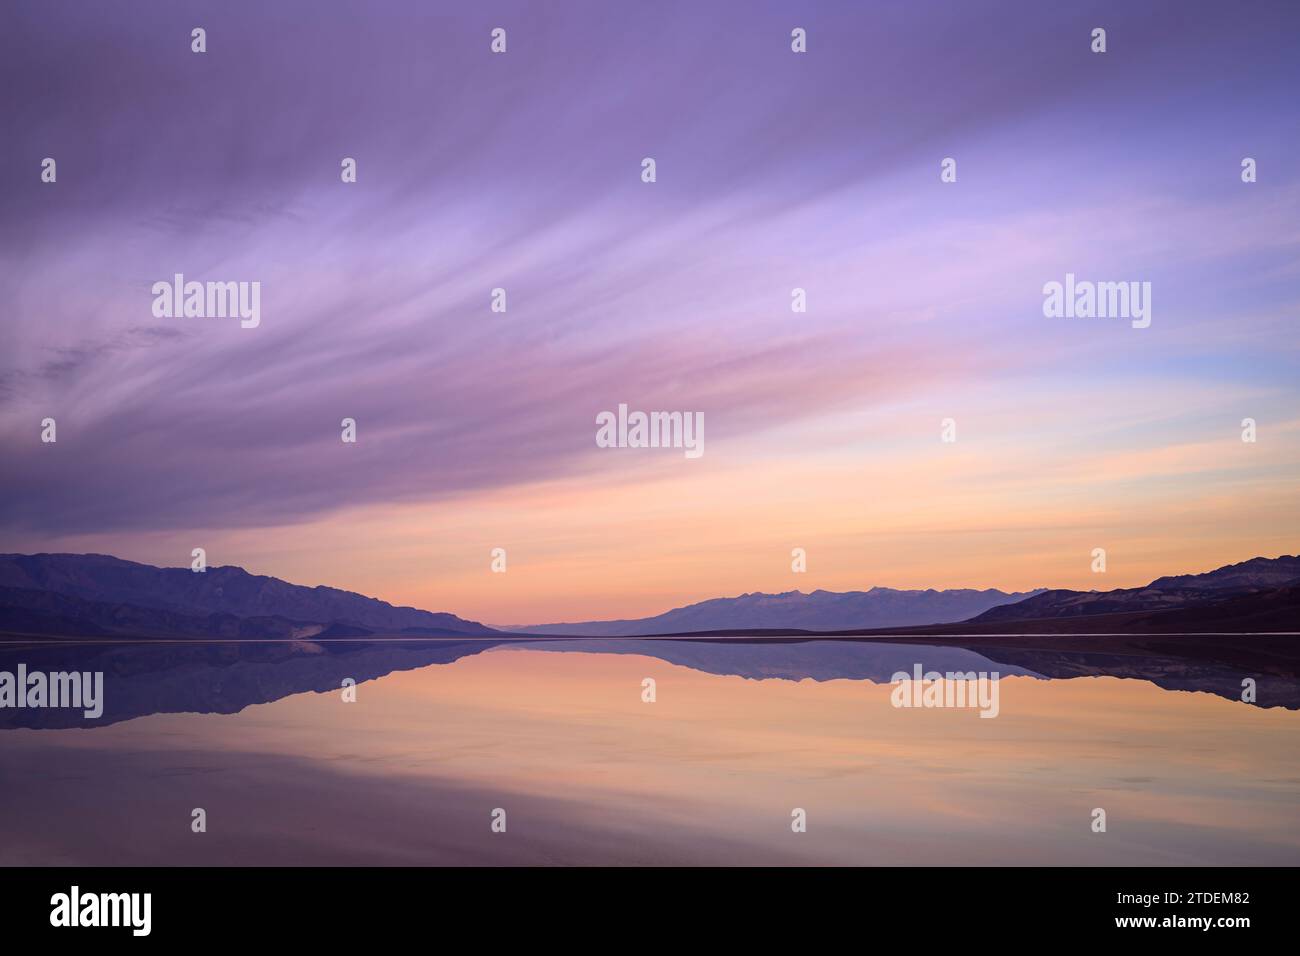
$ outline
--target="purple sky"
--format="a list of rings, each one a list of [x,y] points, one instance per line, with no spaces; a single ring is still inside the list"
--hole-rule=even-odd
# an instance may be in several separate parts
[[[848,455],[867,467],[951,413],[1005,424],[1023,410],[1022,455],[1053,446],[1107,457],[1210,440],[1252,414],[1289,444],[1250,480],[1275,491],[1294,477],[1297,399],[1299,7],[1293,3],[496,3],[368,2],[54,4],[11,1],[0,37],[4,146],[0,153],[0,532],[14,550],[52,550],[100,534],[103,551],[153,558],[138,535],[309,524],[351,508],[503,496],[545,480],[569,486],[680,465],[597,453],[593,417],[618,405],[705,411],[710,455],[759,462],[788,450],[814,472]],[[1099,279],[1153,281],[1153,328],[1044,319],[1041,286],[1069,271]],[[244,331],[235,319],[154,319],[149,286],[178,272],[190,279],[261,281],[262,326]],[[842,439],[858,416],[881,412],[899,426],[872,448]],[[337,423],[356,418],[362,441],[342,448]],[[58,419],[58,446],[38,442],[42,417]],[[809,313],[790,314],[791,287],[808,288]],[[790,53],[791,27],[808,29],[809,54]],[[1091,27],[1107,27],[1109,53],[1089,52]],[[508,54],[489,53],[489,30],[508,29]],[[1241,157],[1258,159],[1260,182],[1239,182]],[[942,157],[958,158],[958,183],[938,182]],[[339,182],[341,157],[358,159],[359,182]],[[488,311],[492,287],[508,289],[508,313]],[[190,53],[191,27],[207,28],[208,53]],[[58,159],[57,184],[39,182],[43,157]],[[638,179],[643,156],[657,159],[658,183]],[[806,437],[825,427],[840,437],[822,446]]]

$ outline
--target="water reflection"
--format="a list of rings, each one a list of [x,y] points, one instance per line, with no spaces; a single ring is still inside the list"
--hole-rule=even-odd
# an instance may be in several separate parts
[[[33,667],[96,666],[106,671],[106,717],[96,724],[54,711],[7,711],[0,760],[0,864],[690,864],[1016,864],[1300,864],[1300,755],[1294,745],[1298,716],[1276,701],[1287,692],[1281,644],[1239,650],[1180,644],[1181,659],[1161,647],[945,647],[897,641],[508,641],[6,648],[3,658]],[[908,710],[891,707],[889,677],[917,662],[937,670],[999,670],[1003,675],[998,719],[984,720],[968,710]],[[1247,706],[1226,691],[1246,672],[1261,674],[1261,706]],[[1109,832],[1096,835],[1089,826],[1096,806],[1108,810]],[[345,676],[359,681],[357,702],[345,704],[338,689]],[[509,812],[508,833],[490,832],[493,809]],[[208,832],[189,831],[194,807],[207,810]],[[808,832],[790,831],[792,808],[807,811]],[[657,681],[657,702],[642,702],[642,680]],[[1216,693],[1171,693],[1163,685],[1209,690]]]
[[[360,684],[394,672],[446,664],[505,645],[539,651],[646,656],[706,673],[755,679],[889,681],[897,671],[911,671],[916,664],[939,672],[987,672],[1052,680],[1106,676],[1145,681],[1170,691],[1200,691],[1241,702],[1244,679],[1254,681],[1257,707],[1300,709],[1300,649],[1285,637],[1208,638],[1191,635],[1130,638],[981,638],[967,646],[906,641],[790,638],[742,639],[455,639],[310,642],[209,642],[6,646],[0,650],[0,671],[15,672],[21,662],[30,671],[104,671],[106,688],[103,717],[87,722],[77,711],[54,709],[0,709],[0,728],[95,728],[151,714],[188,712],[228,714],[298,693],[336,691],[346,677]]]

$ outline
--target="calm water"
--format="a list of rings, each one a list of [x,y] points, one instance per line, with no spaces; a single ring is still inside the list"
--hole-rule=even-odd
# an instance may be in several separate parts
[[[5,711],[0,729],[0,864],[582,863],[1113,864],[1300,864],[1300,683],[1275,665],[1272,646],[1245,662],[1259,672],[1259,705],[1240,702],[1241,661],[1128,653],[1074,654],[1019,648],[986,656],[969,649],[832,640],[764,643],[636,640],[600,642],[217,645],[5,651],[3,669],[18,660],[52,669],[73,659],[105,671],[106,712],[98,723],[55,711]],[[927,669],[999,671],[999,715],[986,720],[970,709],[900,709],[891,705],[890,675],[917,662]],[[338,688],[347,675],[358,681],[355,703],[345,703]],[[191,833],[191,810],[207,812],[207,833]],[[1105,808],[1108,832],[1092,833],[1092,809]],[[792,809],[806,810],[807,833],[791,832]],[[490,830],[495,808],[506,810],[506,833]],[[642,702],[643,679],[656,681],[656,701]]]

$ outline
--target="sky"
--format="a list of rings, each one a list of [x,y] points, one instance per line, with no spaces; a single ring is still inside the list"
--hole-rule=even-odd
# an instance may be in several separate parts
[[[1294,3],[601,3],[253,2],[56,5],[18,0],[0,34],[0,551],[92,551],[177,567],[203,546],[209,561],[504,625],[643,616],[702,599],[748,592],[885,587],[1116,588],[1300,549],[1300,204],[1299,9]],[[1151,327],[1115,318],[1046,318],[1042,286],[1072,273],[1086,280],[1151,282]],[[705,452],[596,446],[596,416],[618,408],[703,413]],[[152,285],[179,272],[189,280],[260,282],[262,320],[154,315]],[[1093,28],[1107,29],[1107,52],[1090,51]],[[807,53],[791,52],[793,28],[807,30]],[[192,28],[206,29],[207,52],[191,52]],[[342,158],[356,159],[357,182],[341,182]],[[341,419],[357,421],[357,442],[341,442]],[[806,289],[807,312],[791,311],[791,289]],[[1255,159],[1258,181],[1241,182],[1242,158]],[[493,28],[506,29],[506,53],[490,50]],[[490,310],[492,289],[506,289],[507,311]],[[940,181],[944,158],[956,159],[957,181]],[[506,573],[491,571],[492,549],[506,550]],[[1107,572],[1093,573],[1093,548],[1106,549]],[[57,442],[41,441],[44,418],[57,421]],[[807,572],[791,570],[793,548],[806,550]],[[1242,442],[1242,419],[1256,420],[1257,441]],[[56,182],[41,181],[44,158],[57,160]],[[656,160],[656,182],[642,182],[643,158]]]

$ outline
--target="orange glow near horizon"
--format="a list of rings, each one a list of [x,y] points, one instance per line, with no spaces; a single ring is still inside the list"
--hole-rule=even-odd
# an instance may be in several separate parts
[[[702,600],[756,591],[987,588],[1011,591],[1047,587],[1102,590],[1143,585],[1161,575],[1200,572],[1260,555],[1271,557],[1300,550],[1300,485],[1258,477],[1287,470],[1295,460],[1300,425],[1275,426],[1269,443],[1186,441],[1147,451],[1125,450],[1099,455],[1066,448],[1018,447],[991,437],[953,445],[885,435],[868,450],[847,444],[817,456],[775,455],[771,443],[727,446],[719,440],[700,461],[623,459],[610,470],[430,503],[363,507],[288,527],[205,532],[180,540],[175,534],[133,535],[128,549],[107,535],[63,542],[63,550],[93,550],[172,567],[201,541],[212,565],[229,564],[306,585],[324,584],[496,625],[643,617]],[[1092,548],[1108,550],[1107,574],[1090,572]],[[506,548],[508,571],[489,571],[491,549]],[[791,548],[807,550],[807,573],[791,572]],[[1214,483],[1196,477],[1214,469]]]

